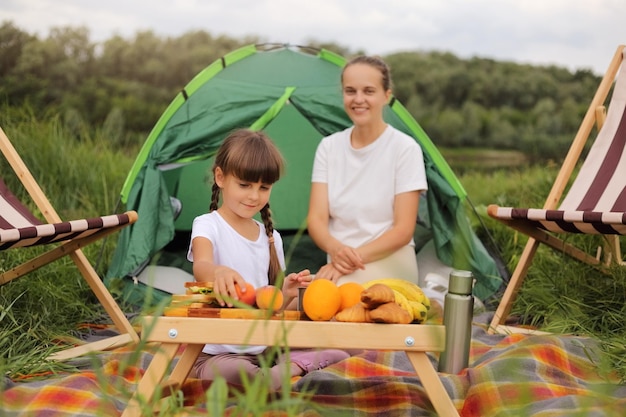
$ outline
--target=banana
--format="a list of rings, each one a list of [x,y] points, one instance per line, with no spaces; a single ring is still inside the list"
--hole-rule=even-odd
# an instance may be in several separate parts
[[[423,304],[428,310],[430,307],[430,301],[419,286],[412,282],[398,278],[382,278],[369,281],[364,284],[365,289],[366,288],[377,283],[386,285],[395,290],[401,293],[409,300],[416,301]]]
[[[395,302],[402,308],[408,312],[411,317],[412,322],[415,318],[413,314],[413,309],[405,295],[400,292],[393,289],[392,289],[394,293],[395,297]]]
[[[426,320],[428,311],[427,307],[423,304],[419,302],[413,300],[409,300],[409,305],[411,306],[413,314],[414,320],[420,323],[424,322]]]

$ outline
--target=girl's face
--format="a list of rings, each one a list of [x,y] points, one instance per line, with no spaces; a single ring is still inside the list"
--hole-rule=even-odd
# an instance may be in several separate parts
[[[220,168],[216,168],[215,179],[222,192],[222,205],[219,209],[226,214],[234,214],[236,217],[249,219],[255,215],[268,203],[272,187],[272,184],[265,184],[261,182],[250,182],[244,181],[232,175],[224,175]]]
[[[356,125],[365,125],[382,121],[383,106],[388,102],[391,92],[384,89],[382,82],[382,73],[376,68],[367,64],[357,63],[349,66],[344,70],[342,80],[344,109],[352,121]]]

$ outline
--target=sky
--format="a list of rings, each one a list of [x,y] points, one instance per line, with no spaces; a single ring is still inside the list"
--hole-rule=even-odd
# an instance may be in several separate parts
[[[100,42],[117,35],[131,39],[140,31],[151,30],[159,36],[179,36],[192,30],[203,30],[214,36],[224,35],[243,40],[247,36],[257,36],[261,41],[306,45],[313,41],[334,43],[354,51],[383,55],[404,51],[433,51],[450,52],[462,58],[478,57],[536,65],[557,65],[571,70],[586,69],[600,75],[604,73],[618,45],[626,43],[626,0],[306,0],[108,0],[104,1],[82,0],[0,0],[0,21],[10,21],[23,31],[46,38],[53,27],[88,27],[93,42]]]

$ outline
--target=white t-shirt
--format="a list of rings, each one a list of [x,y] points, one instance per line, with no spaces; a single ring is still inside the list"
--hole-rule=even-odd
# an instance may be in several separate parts
[[[213,246],[213,259],[215,264],[229,267],[235,270],[248,282],[256,288],[268,285],[269,251],[269,241],[263,224],[255,220],[259,227],[259,236],[255,242],[243,237],[228,224],[217,211],[213,211],[196,217],[193,222],[191,236],[191,241],[197,237],[203,237],[209,239]],[[206,345],[205,345],[203,352],[212,355],[223,353],[239,353],[258,354],[264,350],[265,346]],[[282,269],[285,269],[284,253],[282,239],[279,233],[274,229],[273,234],[275,247]],[[193,263],[192,247],[190,243],[187,255],[187,259]]]
[[[352,127],[324,138],[319,145],[316,152],[313,169],[312,182],[324,183],[328,184],[328,196],[330,216],[329,223],[329,231],[331,235],[348,246],[359,247],[377,238],[393,225],[393,206],[395,194],[418,190],[427,190],[428,186],[421,147],[413,138],[388,125],[380,137],[368,146],[358,149],[353,148],[350,141]]]

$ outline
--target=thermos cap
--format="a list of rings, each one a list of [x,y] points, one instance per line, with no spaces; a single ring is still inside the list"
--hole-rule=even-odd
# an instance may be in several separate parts
[[[473,288],[473,283],[474,279],[471,271],[459,270],[453,270],[450,274],[449,280],[448,291],[450,293],[466,295],[471,295]]]

